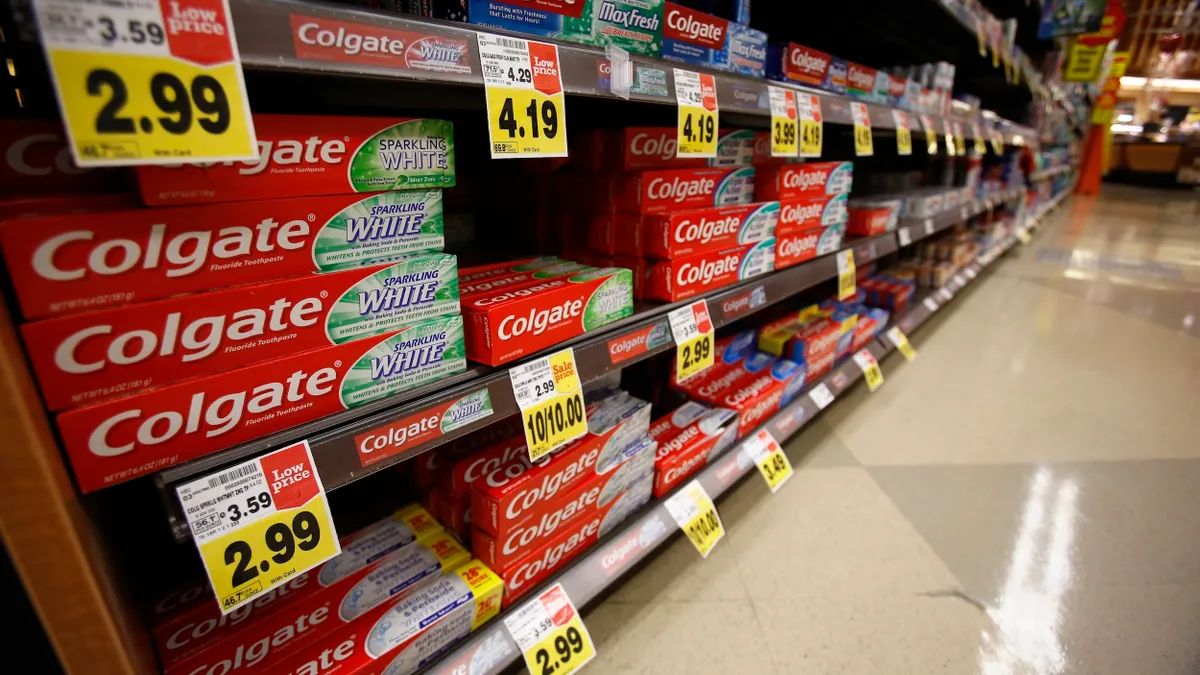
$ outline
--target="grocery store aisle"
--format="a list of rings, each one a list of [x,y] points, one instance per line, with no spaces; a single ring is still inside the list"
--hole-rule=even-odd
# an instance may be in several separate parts
[[[1049,217],[1032,245],[1015,250],[911,339],[920,353],[912,364],[895,355],[883,364],[886,381],[873,395],[860,385],[788,444],[798,474],[773,497],[755,472],[718,504],[729,536],[703,561],[682,536],[585,618],[598,647],[595,673],[919,673],[1180,675],[1200,673],[1200,375],[1200,206],[1187,194],[1107,188],[1099,201],[1072,200]]]

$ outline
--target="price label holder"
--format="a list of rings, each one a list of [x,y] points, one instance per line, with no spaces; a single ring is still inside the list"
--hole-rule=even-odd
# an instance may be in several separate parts
[[[34,0],[37,24],[74,160],[81,167],[251,160],[259,154],[227,0],[209,0],[202,7],[144,0],[116,3],[91,2],[87,0]]]
[[[791,478],[794,473],[786,454],[768,430],[762,429],[745,440],[743,444],[743,449],[759,469],[771,492],[774,493]]]
[[[903,227],[898,229],[898,239],[900,247],[905,247],[911,245],[912,241],[910,232],[908,227]]]
[[[834,401],[834,397],[825,383],[820,383],[809,391],[809,396],[818,409],[823,410]]]
[[[955,274],[953,278],[954,283],[959,290],[967,284],[960,274]]]
[[[1031,241],[1031,237],[1027,229],[1023,228],[1018,228],[1016,232],[1016,236],[1022,245],[1028,245]]]
[[[553,673],[557,675],[567,675],[577,671],[593,659],[596,654],[591,637],[578,612],[559,583],[541,592],[538,596],[508,614],[504,620],[505,626],[523,654],[529,673]]]
[[[690,157],[715,158],[719,125],[719,113],[714,75],[674,68],[675,91],[678,108],[677,143],[676,156],[680,158]]]
[[[547,157],[568,157],[565,105],[558,50],[555,45],[508,37],[479,33],[477,37],[484,82],[492,159]]]
[[[903,332],[899,327],[894,327],[887,331],[887,336],[892,343],[903,355],[909,362],[916,358],[916,352]]]
[[[856,294],[856,268],[852,249],[847,249],[836,254],[836,261],[838,273],[838,300],[844,300]]]
[[[587,433],[587,421],[580,380],[572,348],[568,348],[511,369],[509,373],[515,399],[521,411],[530,461],[537,462],[555,449]]]
[[[932,156],[937,154],[938,150],[937,132],[931,117],[927,115],[921,115],[920,118],[923,130],[924,130],[927,149],[927,153]]]
[[[1002,155],[1004,151],[1003,136],[1002,132],[996,130],[991,136],[991,143],[993,151],[996,155]]]
[[[912,155],[912,142],[910,125],[905,112],[900,110],[893,110],[892,113],[895,125],[897,144],[897,154],[904,156]]]
[[[706,300],[701,299],[691,304],[671,311],[668,316],[671,330],[677,346],[676,361],[676,381],[682,381],[714,365],[714,329],[707,306]]]
[[[934,234],[935,230],[933,222],[931,218],[926,218],[924,222],[924,228],[926,236],[930,236]]]
[[[927,296],[924,300],[923,303],[927,310],[932,313],[938,310],[939,306],[935,299],[931,296]]]
[[[714,504],[698,480],[693,480],[665,501],[665,507],[701,555],[706,559],[716,543],[722,539],[725,533],[721,521]]]
[[[943,302],[948,302],[952,299],[954,295],[952,290],[947,286],[943,286],[945,287],[940,288],[936,296]]]
[[[817,95],[800,93],[797,100],[800,129],[800,156],[807,158],[818,158],[822,155],[823,139],[823,122],[820,99]]]
[[[953,122],[953,130],[954,140],[956,147],[956,156],[966,156],[966,148],[965,137],[962,126],[959,122]]]
[[[179,486],[176,490],[222,613],[226,614],[339,554],[341,550],[322,483],[315,469],[309,445],[306,440]]]
[[[986,140],[978,123],[971,123],[972,131],[974,138],[974,147],[976,154],[981,157],[986,154],[987,151]]]
[[[873,156],[873,144],[871,130],[871,124],[868,109],[865,103],[851,101],[850,106],[852,115],[855,151],[856,156]]]
[[[854,354],[853,359],[863,373],[868,386],[869,391],[874,392],[883,382],[883,377],[878,364],[873,355],[865,348]]]
[[[795,157],[799,154],[798,131],[798,111],[795,91],[769,85],[768,89],[771,114],[771,157]]]
[[[968,267],[964,269],[964,273],[968,279],[973,280],[975,279],[977,275],[976,270],[972,267]]]
[[[957,152],[957,147],[954,138],[953,128],[949,120],[943,120],[944,141],[947,148],[947,154],[950,156],[956,156]]]

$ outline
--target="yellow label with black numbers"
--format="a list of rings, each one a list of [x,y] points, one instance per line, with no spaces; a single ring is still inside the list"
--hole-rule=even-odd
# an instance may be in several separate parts
[[[701,555],[705,558],[725,534],[721,520],[711,499],[698,480],[693,480],[664,502],[665,507],[679,526]]]
[[[893,327],[887,333],[889,339],[909,362],[916,358],[916,352],[907,338],[899,327]]]
[[[798,116],[795,91],[773,86],[769,86],[769,100],[771,112],[771,153],[773,157],[796,157],[799,151],[798,134]]]
[[[512,369],[508,372],[516,401],[521,412],[530,461],[535,462],[564,444],[582,436],[587,432],[586,410],[583,402],[581,385],[572,349],[568,348]]]
[[[477,38],[484,79],[491,158],[568,157],[564,91],[562,83],[557,45],[478,33]]]
[[[800,121],[801,127],[801,137],[800,152],[803,156],[810,157],[820,157],[822,153],[823,126],[821,122],[806,119]]]
[[[847,249],[836,254],[836,258],[838,273],[838,300],[845,300],[856,294],[856,270],[853,253],[853,249]]]
[[[1027,229],[1021,228],[1017,230],[1016,235],[1018,239],[1023,245],[1028,245],[1031,241],[1031,237]]]
[[[716,94],[715,78],[710,74],[704,74],[675,67],[674,72],[678,112],[676,157],[701,157],[712,158],[716,157],[717,141],[719,133],[719,111]]]

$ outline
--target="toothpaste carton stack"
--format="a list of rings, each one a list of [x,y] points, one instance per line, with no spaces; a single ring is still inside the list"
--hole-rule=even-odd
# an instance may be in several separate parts
[[[849,217],[848,201],[853,182],[853,164],[849,162],[814,162],[801,164],[786,164],[761,168],[756,177],[755,199],[776,199],[779,205],[779,215],[775,233],[775,269],[783,269],[839,250],[846,234]]]
[[[90,492],[331,414],[384,398],[466,369],[466,355],[456,256],[444,253],[443,188],[455,185],[454,144],[451,123],[432,119],[255,115],[260,157],[255,161],[136,168],[142,201],[159,208],[108,208],[82,217],[57,213],[0,220],[0,244],[24,319],[21,331],[49,410],[61,411],[56,422],[82,491]]]

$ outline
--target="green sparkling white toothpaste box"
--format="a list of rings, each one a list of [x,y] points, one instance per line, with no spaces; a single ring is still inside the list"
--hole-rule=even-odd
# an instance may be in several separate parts
[[[449,187],[455,183],[453,124],[446,120],[393,118],[283,115],[252,115],[259,148],[258,160],[136,168],[142,197],[147,205],[161,205],[258,200],[288,197]]]

